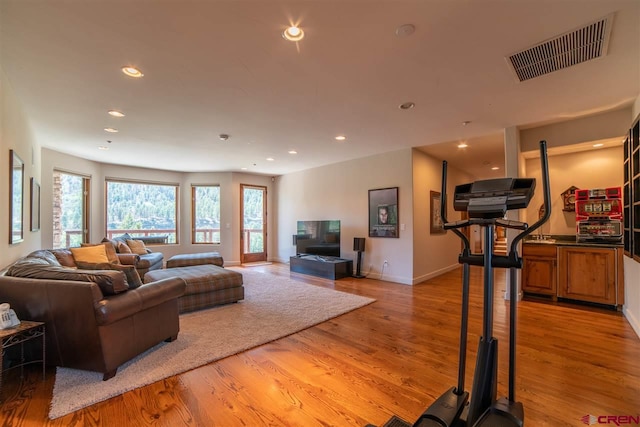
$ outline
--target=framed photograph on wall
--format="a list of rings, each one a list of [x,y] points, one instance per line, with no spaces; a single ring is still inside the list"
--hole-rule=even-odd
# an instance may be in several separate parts
[[[10,234],[9,243],[12,244],[20,243],[24,240],[23,217],[24,193],[24,163],[14,150],[10,150],[9,161],[10,184],[9,187]]]
[[[441,192],[430,191],[430,234],[443,234],[447,231],[444,230],[443,223],[441,216]]]
[[[30,222],[30,231],[38,231],[40,228],[40,186],[33,176],[30,180],[31,199]]]
[[[398,187],[369,190],[369,237],[387,237],[398,238],[399,234],[398,191]]]

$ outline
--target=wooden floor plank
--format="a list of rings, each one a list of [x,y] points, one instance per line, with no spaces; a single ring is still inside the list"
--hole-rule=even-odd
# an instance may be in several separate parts
[[[455,270],[414,287],[376,280],[348,278],[335,281],[289,272],[287,265],[275,263],[271,265],[247,267],[277,276],[291,278],[303,285],[315,285],[374,298],[375,303],[268,344],[132,391],[53,421],[47,418],[55,371],[48,367],[46,381],[42,381],[38,369],[27,369],[24,382],[14,373],[6,375],[0,412],[0,425],[7,426],[261,426],[362,426],[368,422],[381,426],[394,413],[411,422],[443,392],[456,384],[460,320],[461,270]],[[640,340],[620,312],[569,304],[525,300],[518,304],[517,397],[524,404],[527,426],[579,426],[583,415],[638,415],[640,404]],[[496,289],[494,301],[494,335],[499,341],[499,396],[507,393],[508,303],[501,297],[506,274],[496,270]],[[482,268],[472,267],[471,286],[466,388],[471,389],[478,340],[482,332]]]

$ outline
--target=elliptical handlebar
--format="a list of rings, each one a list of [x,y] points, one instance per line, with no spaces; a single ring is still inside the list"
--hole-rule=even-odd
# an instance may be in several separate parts
[[[543,194],[544,200],[543,204],[544,208],[544,214],[539,220],[522,232],[515,236],[511,243],[510,253],[516,253],[518,243],[528,235],[543,225],[551,216],[551,201],[549,177],[547,149],[547,144],[546,140],[541,140],[539,143],[540,149],[542,182],[543,186]]]

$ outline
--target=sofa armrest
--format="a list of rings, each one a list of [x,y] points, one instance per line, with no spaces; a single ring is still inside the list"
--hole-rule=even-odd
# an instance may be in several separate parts
[[[140,256],[136,254],[119,253],[117,254],[120,264],[125,265],[131,265],[135,266],[138,262],[140,258]]]
[[[85,307],[90,309],[104,297],[98,285],[92,282],[46,279],[36,279],[5,276],[0,276],[0,295],[2,295],[2,302],[9,302],[20,318],[31,320],[50,322],[55,316],[58,311],[64,312],[73,306],[75,308],[69,312],[74,316],[80,316]]]
[[[117,295],[106,297],[97,304],[95,308],[97,324],[101,325],[106,325],[130,316],[147,308],[155,306],[172,299],[176,299],[184,294],[186,283],[182,278],[176,277],[171,277],[166,279],[160,280],[146,284],[136,289],[125,292]]]

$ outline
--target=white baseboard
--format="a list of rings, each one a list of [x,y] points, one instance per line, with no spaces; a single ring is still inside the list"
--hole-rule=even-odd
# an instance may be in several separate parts
[[[460,267],[460,264],[457,263],[446,267],[424,275],[417,277],[414,278],[412,284],[417,284],[421,283],[430,279],[441,275],[448,272],[456,269]]]
[[[623,306],[623,313],[631,326],[634,330],[640,339],[640,323],[630,310],[628,310],[626,306]]]

